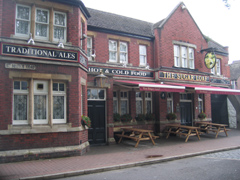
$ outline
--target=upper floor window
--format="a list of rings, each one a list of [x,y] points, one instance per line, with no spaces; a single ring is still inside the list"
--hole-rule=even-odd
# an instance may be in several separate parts
[[[141,65],[145,66],[147,63],[147,49],[145,45],[139,45],[139,57],[140,65]]]
[[[194,49],[191,47],[184,46],[180,45],[174,45],[174,66],[179,67],[194,69],[195,68],[194,61]]]
[[[126,42],[117,41],[113,40],[109,40],[109,61],[112,62],[124,63],[128,63],[128,46]]]
[[[88,36],[87,39],[87,55],[89,60],[92,60],[91,56],[93,51],[93,42],[92,44],[93,38]]]
[[[220,59],[216,59],[216,65],[211,69],[211,73],[217,75],[221,75],[221,63]]]
[[[67,28],[66,26],[67,22],[67,14],[63,12],[53,11],[53,9],[32,8],[30,6],[26,6],[18,4],[17,3],[16,9],[16,13],[15,34],[18,36],[22,36],[29,37],[29,34],[32,33],[33,37],[41,40],[58,41],[59,41],[60,38],[62,42],[66,42],[67,40],[66,34]],[[33,17],[31,14],[32,12],[34,15]],[[51,16],[49,15],[54,14]]]

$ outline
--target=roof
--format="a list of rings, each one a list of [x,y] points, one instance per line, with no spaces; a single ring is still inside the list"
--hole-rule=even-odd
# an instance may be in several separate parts
[[[81,10],[84,15],[87,19],[90,17],[90,14],[81,0],[48,0],[51,1],[60,3],[67,4],[75,6],[78,6]]]
[[[152,30],[153,24],[149,22],[139,20],[111,13],[93,9],[89,8],[87,8],[91,16],[88,20],[88,26],[98,28],[115,31],[142,36],[153,38],[154,38],[154,35]]]
[[[231,78],[230,76],[231,80],[237,80],[240,76],[240,60],[237,61],[233,61],[232,65],[231,63],[230,66],[230,72]]]
[[[209,39],[208,43],[208,47],[211,48],[215,48],[216,49],[216,53],[219,53],[223,55],[228,55],[228,51],[226,50],[224,46],[221,45],[213,40],[209,38],[206,39]]]

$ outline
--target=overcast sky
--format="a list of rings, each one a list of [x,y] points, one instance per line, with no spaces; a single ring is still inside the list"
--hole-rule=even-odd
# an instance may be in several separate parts
[[[229,0],[231,7],[230,9],[224,6],[224,2],[221,0],[183,0],[184,3],[200,29],[204,35],[206,35],[211,38],[215,41],[224,46],[229,46],[229,63],[235,60],[240,60],[240,0]],[[149,22],[155,23],[167,17],[171,12],[181,1],[177,0],[82,0],[86,7],[92,8],[125,16]]]

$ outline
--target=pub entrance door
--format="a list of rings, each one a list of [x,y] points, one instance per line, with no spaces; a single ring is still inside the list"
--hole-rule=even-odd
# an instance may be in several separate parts
[[[193,117],[192,119],[192,94],[190,93],[181,93],[180,96],[180,110],[181,124],[183,125],[192,126],[193,122],[192,121]]]

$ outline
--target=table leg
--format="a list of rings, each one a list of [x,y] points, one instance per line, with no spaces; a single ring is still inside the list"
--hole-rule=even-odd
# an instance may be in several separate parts
[[[200,138],[198,130],[196,128],[196,134],[199,140],[200,140]]]
[[[149,136],[153,144],[154,146],[155,144],[155,143],[150,132],[148,132],[148,136]]]
[[[226,128],[227,127],[224,127],[224,131],[226,135],[227,137],[228,135]]]
[[[187,142],[191,133],[191,130],[189,130],[187,136],[186,140],[184,141]]]
[[[167,133],[166,139],[168,139],[172,128],[170,127],[168,130],[168,135]]]
[[[139,138],[137,141],[136,145],[135,146],[136,149],[139,143],[141,138],[142,138],[142,134],[144,133],[140,133]]]
[[[220,127],[218,127],[217,130],[215,138],[217,138],[220,131]]]
[[[121,142],[123,137],[120,137],[119,141],[117,142],[120,143]],[[125,131],[124,133],[124,129],[122,132],[122,135],[124,135]]]

